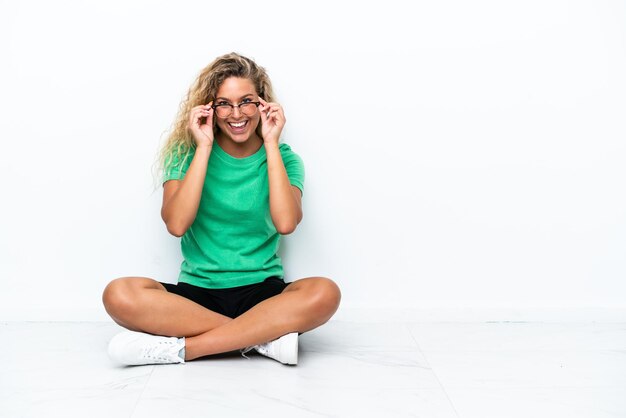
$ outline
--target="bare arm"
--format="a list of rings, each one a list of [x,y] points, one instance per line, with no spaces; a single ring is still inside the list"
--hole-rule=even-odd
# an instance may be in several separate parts
[[[302,219],[301,192],[299,188],[291,185],[285,169],[278,145],[266,144],[270,201],[270,212],[273,223],[279,233],[285,235],[293,232]]]
[[[279,137],[286,122],[284,111],[278,103],[268,102],[259,96],[260,104],[259,108],[261,112],[262,136],[266,150],[268,170],[270,212],[273,223],[277,231],[283,235],[293,233],[302,218],[301,193],[297,187],[291,185],[285,169],[279,147]]]
[[[188,122],[188,128],[191,132],[196,144],[195,154],[183,180],[170,180],[165,183],[161,216],[166,225],[168,232],[178,237],[182,236],[194,222],[199,206],[214,138],[212,125],[213,121],[213,111],[211,107],[212,101],[205,105],[198,105],[191,109]]]
[[[195,154],[183,180],[173,180],[165,182],[161,216],[167,227],[168,232],[175,236],[179,237],[183,235],[193,223],[196,217],[198,210],[212,146],[212,145],[203,145],[196,148]]]

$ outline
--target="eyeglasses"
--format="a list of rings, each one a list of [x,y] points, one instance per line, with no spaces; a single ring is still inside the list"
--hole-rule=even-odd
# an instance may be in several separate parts
[[[251,116],[255,114],[258,106],[260,105],[260,102],[248,102],[242,103],[235,105],[228,103],[223,103],[211,106],[215,111],[217,116],[221,118],[226,118],[230,116],[233,112],[235,107],[239,108],[240,112],[247,116]]]

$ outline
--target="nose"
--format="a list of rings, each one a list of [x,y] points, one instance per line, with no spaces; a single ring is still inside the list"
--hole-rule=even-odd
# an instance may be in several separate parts
[[[241,116],[242,113],[239,107],[240,106],[233,106],[233,116],[237,117]]]

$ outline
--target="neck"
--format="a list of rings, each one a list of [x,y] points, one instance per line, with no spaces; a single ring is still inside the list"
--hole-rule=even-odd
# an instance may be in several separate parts
[[[244,158],[255,154],[263,145],[263,140],[255,133],[248,138],[245,142],[239,143],[236,142],[220,132],[215,136],[219,146],[228,154],[236,158]]]

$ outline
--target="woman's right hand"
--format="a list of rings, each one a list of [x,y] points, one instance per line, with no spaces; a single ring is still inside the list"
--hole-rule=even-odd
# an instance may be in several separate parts
[[[211,107],[213,102],[211,102],[206,105],[200,105],[191,109],[190,113],[188,126],[193,136],[197,146],[212,146],[214,138],[213,129],[213,119],[214,111]],[[201,124],[201,118],[206,118],[205,123]]]

